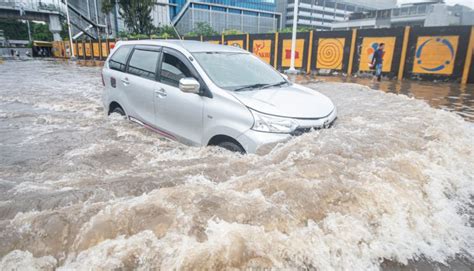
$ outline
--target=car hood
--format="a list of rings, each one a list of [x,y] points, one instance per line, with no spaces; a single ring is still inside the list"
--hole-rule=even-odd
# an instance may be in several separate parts
[[[335,106],[330,99],[317,91],[294,84],[290,86],[270,88],[247,91],[233,92],[237,99],[238,99],[245,105],[250,108],[263,113],[284,117],[299,118],[320,118],[328,116],[333,111]]]

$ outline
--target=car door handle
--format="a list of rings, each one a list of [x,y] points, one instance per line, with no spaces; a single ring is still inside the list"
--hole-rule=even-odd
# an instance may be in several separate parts
[[[154,91],[157,96],[161,98],[163,98],[167,96],[167,93],[165,89],[162,88]]]
[[[125,86],[130,84],[130,82],[128,78],[126,77],[121,79],[122,82]]]

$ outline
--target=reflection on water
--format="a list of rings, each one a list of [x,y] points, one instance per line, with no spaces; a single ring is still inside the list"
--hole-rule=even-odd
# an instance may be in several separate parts
[[[464,118],[469,121],[474,122],[474,84],[464,85],[453,83],[407,80],[397,81],[399,80],[384,80],[380,82],[373,81],[371,78],[361,77],[326,76],[316,76],[299,76],[295,79],[299,82],[309,83],[317,81],[355,83],[368,86],[373,89],[380,90],[386,92],[405,95],[426,101],[433,107],[455,112]]]
[[[468,270],[472,265],[474,232],[471,226],[474,166],[474,126],[454,113],[436,109],[419,100],[373,90],[356,84],[330,83],[309,83],[305,85],[330,97],[338,108],[338,121],[333,128],[308,133],[277,146],[267,155],[239,155],[213,147],[190,147],[162,138],[157,134],[119,117],[106,117],[101,103],[102,86],[99,67],[72,64],[64,61],[8,61],[0,66],[0,269],[81,270],[209,270],[262,268],[322,270],[432,269],[447,263],[447,269]]]

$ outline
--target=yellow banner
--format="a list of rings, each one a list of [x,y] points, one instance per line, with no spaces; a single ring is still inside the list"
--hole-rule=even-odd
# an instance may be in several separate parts
[[[93,43],[93,53],[94,57],[98,57],[97,58],[100,56],[99,43]]]
[[[387,72],[391,71],[392,62],[396,39],[396,37],[364,37],[362,42],[361,55],[359,65],[359,71],[370,71],[370,66],[369,66],[372,61],[373,55],[376,50],[377,50],[380,43],[384,43],[385,45],[383,58],[383,62],[382,71]]]
[[[459,36],[422,36],[418,37],[413,68],[413,73],[436,74],[441,74],[450,75],[453,73],[455,57],[458,44]]]
[[[282,61],[282,67],[289,67],[291,62],[291,45],[292,41],[290,40],[283,40],[282,53],[281,51]],[[300,68],[302,67],[303,63],[304,44],[305,40],[303,39],[297,39],[296,41],[295,54],[295,67]]]
[[[321,38],[318,42],[317,63],[315,68],[322,69],[327,69],[340,70],[342,69],[344,54],[345,38]]]
[[[271,56],[272,40],[268,39],[266,40],[255,40],[253,41],[253,45],[252,52],[262,60],[269,64],[271,63]]]
[[[62,52],[62,42],[60,41],[53,41],[53,45],[52,52],[54,57],[58,58],[63,57]]]
[[[220,44],[220,41],[216,40],[207,40],[209,41],[204,41],[212,44]]]
[[[85,45],[85,53],[86,57],[90,57],[91,55],[91,48],[90,43],[86,42]]]
[[[228,40],[226,41],[227,45],[237,47],[243,49],[244,49],[244,41],[242,40]]]
[[[80,41],[78,44],[77,42],[77,48],[78,52],[77,54],[78,56],[82,56],[84,55],[83,52],[83,45]]]
[[[108,55],[107,46],[107,42],[103,41],[105,42],[102,42],[101,47],[102,45],[102,57],[107,57]]]

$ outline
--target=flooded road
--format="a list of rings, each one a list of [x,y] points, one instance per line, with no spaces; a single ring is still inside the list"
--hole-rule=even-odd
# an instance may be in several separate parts
[[[185,269],[277,268],[288,269],[347,270],[408,269],[420,266],[470,270],[474,254],[474,241],[472,200],[474,193],[474,126],[468,114],[463,118],[455,113],[436,109],[417,99],[374,90],[359,85],[329,82],[305,84],[330,97],[338,107],[339,118],[334,128],[309,133],[277,146],[267,155],[238,155],[214,147],[196,148],[169,141],[146,129],[117,117],[105,117],[101,103],[102,86],[99,67],[86,67],[59,61],[6,61],[0,68],[0,269],[29,268],[42,270],[99,269]]]
[[[355,83],[368,86],[373,89],[379,90],[390,93],[407,95],[407,96],[426,101],[433,107],[454,112],[471,122],[474,122],[474,84],[461,85],[456,83],[436,82],[427,81],[405,80],[401,81],[395,80],[387,80],[385,79],[380,82],[373,81],[372,78],[362,77],[328,76],[316,76],[300,76],[296,79],[300,82],[332,82]]]

